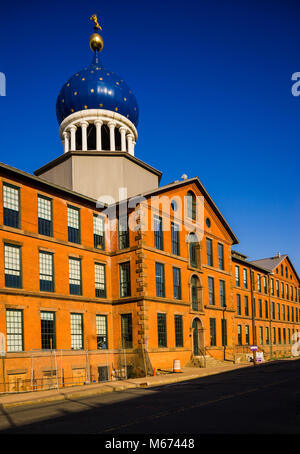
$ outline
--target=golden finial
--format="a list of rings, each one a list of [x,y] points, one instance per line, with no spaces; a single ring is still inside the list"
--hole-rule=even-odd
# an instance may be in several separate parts
[[[103,38],[97,32],[98,30],[102,30],[101,26],[99,24],[98,19],[96,14],[93,14],[90,19],[94,22],[94,27],[95,33],[90,36],[89,44],[92,51],[96,52],[101,52],[104,46]]]

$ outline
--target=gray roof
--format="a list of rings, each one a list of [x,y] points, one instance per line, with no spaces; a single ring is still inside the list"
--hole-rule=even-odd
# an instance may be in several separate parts
[[[261,266],[266,269],[270,271],[272,271],[287,257],[289,257],[286,255],[276,255],[278,256],[267,258],[261,259],[253,261],[250,261],[250,263],[256,265]]]

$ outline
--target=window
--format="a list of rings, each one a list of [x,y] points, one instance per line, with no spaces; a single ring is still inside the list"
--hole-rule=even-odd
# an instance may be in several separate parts
[[[128,349],[132,348],[133,344],[132,339],[133,339],[132,334],[132,314],[121,314],[121,330],[122,344],[122,348],[127,349]]]
[[[188,238],[189,246],[190,262],[190,266],[196,268],[198,267],[198,238],[196,234],[192,233],[190,233]]]
[[[97,349],[101,350],[102,349],[108,349],[107,327],[107,316],[105,315],[96,315],[96,327],[97,345]]]
[[[281,263],[281,274],[283,277],[283,265]]]
[[[263,327],[259,327],[259,341],[260,345],[263,345]]]
[[[241,297],[238,293],[236,296],[237,296],[237,315],[241,315]]]
[[[284,298],[284,285],[285,284],[281,283],[281,297]]]
[[[249,345],[250,343],[249,328],[248,324],[247,326],[246,324],[245,329],[246,345]]]
[[[245,316],[249,316],[249,307],[248,296],[244,296],[245,313]]]
[[[223,244],[219,243],[218,244],[218,255],[219,269],[224,270],[224,248]]]
[[[221,321],[221,325],[222,341],[222,346],[227,346],[227,321],[226,319],[222,319]]]
[[[280,305],[281,304],[277,303],[277,319],[280,320]]]
[[[294,307],[291,307],[291,317],[293,323],[294,321]],[[297,315],[297,310],[295,310],[295,311]]]
[[[282,319],[285,320],[285,307],[286,306],[282,305]]]
[[[288,343],[291,344],[291,331],[289,327],[288,330]]]
[[[81,295],[82,293],[81,278],[81,260],[76,258],[69,258],[69,286],[70,294],[73,295]]]
[[[7,184],[3,183],[3,223],[4,225],[16,228],[20,228],[20,188]]]
[[[239,267],[237,266],[235,266],[235,272],[236,282],[236,286],[238,286],[239,288],[240,284],[240,278]]]
[[[271,278],[271,293],[272,297],[274,294],[274,280],[275,279]]]
[[[181,270],[178,268],[173,267],[173,284],[174,298],[177,299],[181,299]]]
[[[210,305],[214,305],[215,303],[214,284],[214,278],[210,277],[208,277],[208,281],[209,297],[209,303]]]
[[[208,238],[206,239],[207,251],[207,265],[212,266],[213,266],[213,255],[212,244],[212,240]]]
[[[83,314],[71,313],[71,348],[74,350],[79,350],[83,349]]]
[[[166,318],[166,314],[157,314],[157,318],[158,336],[158,347],[167,347],[167,335]]]
[[[286,299],[289,299],[289,287],[287,283],[286,286]]]
[[[47,350],[56,348],[55,324],[55,313],[53,312],[49,312],[43,311],[40,313],[41,319],[41,345],[42,349],[47,349]]]
[[[131,292],[130,271],[130,262],[127,262],[119,264],[120,287],[120,294],[121,298],[123,297],[127,297],[131,296]]]
[[[242,345],[242,326],[240,325],[237,326],[238,338],[238,345]]]
[[[286,344],[286,328],[283,328],[283,343]]]
[[[80,212],[78,208],[74,207],[68,206],[67,210],[68,220],[68,241],[74,243],[80,244]]]
[[[291,307],[287,306],[287,320],[290,321],[290,308]]]
[[[264,293],[267,294],[267,279],[265,275],[264,278]]]
[[[294,297],[293,292],[293,288],[291,285],[290,288],[291,299],[293,302]]]
[[[176,347],[183,347],[183,319],[182,315],[176,315],[174,316],[175,320],[175,343]]]
[[[191,281],[191,288],[192,306],[192,310],[197,311],[198,311],[202,308],[199,307],[199,281],[197,277],[196,276],[192,276]]]
[[[95,263],[95,293],[96,297],[105,298],[106,298],[106,266],[103,264]]]
[[[278,344],[281,344],[281,328],[278,328]]]
[[[268,318],[269,316],[268,305],[268,301],[265,300],[265,318]]]
[[[258,290],[258,292],[261,292],[261,276],[259,273],[257,276]]]
[[[163,242],[163,229],[162,218],[157,216],[154,216],[154,236],[155,248],[161,250],[163,250],[164,247]]]
[[[276,296],[279,297],[279,282],[280,281],[276,280]]]
[[[159,297],[165,297],[165,282],[164,269],[164,265],[160,263],[155,263],[156,283],[156,296]]]
[[[38,195],[38,233],[42,235],[48,236],[52,236],[53,235],[52,212],[52,200],[43,196]]]
[[[40,291],[53,292],[54,290],[54,284],[53,261],[53,255],[52,253],[44,252],[39,252],[39,271],[40,287]]]
[[[276,329],[277,328],[273,327],[273,344],[276,344]]]
[[[244,288],[248,288],[248,276],[247,269],[244,268],[243,271],[243,282]]]
[[[262,306],[262,301],[260,298],[258,302],[259,304],[259,317],[261,318],[263,317]]]
[[[288,270],[286,266],[285,269],[285,277],[288,278]]]
[[[21,269],[21,250],[19,246],[10,245],[5,243],[4,247],[4,251],[5,273],[5,286],[13,288],[22,288]]]
[[[275,319],[275,304],[276,303],[272,302],[272,319]]]
[[[6,309],[6,324],[7,346],[7,352],[14,352],[23,351],[23,310],[18,310]]]
[[[180,255],[180,251],[179,232],[179,225],[172,222],[171,225],[171,233],[172,249],[172,253],[175,255]]]
[[[105,222],[104,218],[98,215],[94,214],[93,219],[93,225],[94,243],[94,247],[98,249],[104,250],[105,248]]]
[[[196,220],[196,198],[193,192],[192,191],[188,191],[187,196],[187,216],[193,220]]]
[[[216,346],[216,319],[214,318],[210,318],[210,345],[212,346]]]
[[[118,223],[118,232],[119,248],[120,250],[125,249],[129,247],[129,237],[128,220],[127,215],[120,217]]]
[[[220,281],[220,306],[222,307],[226,307],[226,302],[225,285],[225,281],[221,280]]]

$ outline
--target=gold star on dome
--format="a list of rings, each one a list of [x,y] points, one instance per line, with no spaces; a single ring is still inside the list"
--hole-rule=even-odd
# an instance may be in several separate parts
[[[94,89],[89,90],[92,92],[90,93],[94,93]]]
[[[118,107],[116,107],[115,109],[116,113],[118,111]]]
[[[85,78],[84,77],[80,80],[85,81]]]
[[[84,108],[87,109],[87,106],[85,104]]]
[[[79,93],[75,91],[74,94],[75,96]]]

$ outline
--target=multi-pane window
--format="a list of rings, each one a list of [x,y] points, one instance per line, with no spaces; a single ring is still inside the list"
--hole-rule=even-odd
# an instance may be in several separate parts
[[[291,331],[289,327],[288,329],[288,342],[290,345],[291,341]]]
[[[216,319],[214,318],[210,318],[210,345],[212,346],[216,346]]]
[[[249,345],[250,343],[249,327],[247,324],[245,327],[245,337],[246,345]]]
[[[246,296],[248,295],[244,296],[244,301],[245,311],[245,315],[248,316],[249,316],[249,307],[248,296]]]
[[[182,315],[176,315],[174,316],[175,326],[175,343],[176,347],[183,347],[183,319]]]
[[[181,299],[181,270],[178,268],[173,267],[173,288],[174,298],[177,299]]]
[[[105,315],[96,315],[96,327],[97,345],[97,349],[106,349],[108,348],[107,327],[107,316]]]
[[[260,298],[258,302],[259,306],[259,317],[261,318],[263,317],[262,306],[262,301]]]
[[[237,326],[238,340],[238,345],[242,345],[242,326],[240,325]]]
[[[105,298],[106,298],[106,268],[104,264],[95,263],[95,293],[96,297]]]
[[[160,263],[155,263],[156,283],[156,296],[161,297],[165,297],[165,282],[164,269],[164,265]]]
[[[56,347],[55,324],[55,313],[53,312],[41,311],[40,315],[41,317],[41,345],[42,349],[55,349]]]
[[[284,298],[284,285],[285,284],[281,283],[281,297]]]
[[[259,292],[261,292],[261,276],[259,273],[257,276],[258,291]]]
[[[277,303],[277,319],[280,320],[280,305],[281,304]]]
[[[274,295],[274,280],[272,277],[270,281],[271,287],[271,295]]]
[[[70,256],[69,261],[69,284],[70,294],[75,295],[81,295],[82,293],[81,276],[81,260],[76,258],[71,258]]]
[[[74,350],[78,350],[83,349],[83,314],[71,313],[71,348]]]
[[[293,292],[293,288],[291,285],[290,288],[291,299],[293,302],[294,297]]]
[[[267,294],[267,278],[268,277],[264,276],[264,293]]]
[[[157,319],[158,339],[158,347],[167,347],[167,333],[166,318],[166,314],[160,313],[158,314],[157,315]]]
[[[285,320],[285,307],[286,306],[282,305],[282,319]]]
[[[98,215],[94,215],[93,218],[93,225],[94,243],[94,247],[98,249],[104,250],[105,248],[105,223],[104,218]]]
[[[283,328],[283,343],[286,344],[286,328]]]
[[[39,268],[40,290],[42,291],[53,292],[54,290],[54,284],[53,261],[53,255],[52,253],[44,252],[39,252]]]
[[[227,346],[227,321],[226,319],[222,319],[221,322],[221,326],[222,342],[222,346]]]
[[[130,262],[127,262],[119,264],[119,268],[120,286],[120,296],[123,297],[127,297],[131,296],[131,291],[130,270]]]
[[[7,287],[18,288],[22,288],[21,269],[21,251],[20,247],[14,245],[4,244],[4,252],[5,274],[5,286]]]
[[[291,307],[291,317],[293,323],[294,321],[294,307]],[[295,311],[296,313],[297,315],[297,310]]]
[[[196,197],[192,191],[189,191],[187,194],[187,216],[193,220],[196,220]]]
[[[172,253],[175,255],[180,255],[180,251],[179,232],[179,225],[172,222],[171,225],[171,233],[172,249]]]
[[[199,310],[199,288],[198,290],[199,283],[198,279],[196,276],[192,276],[191,281],[191,288],[192,306],[192,310],[197,311]]]
[[[188,238],[189,244],[190,264],[191,267],[197,268],[198,266],[198,242],[197,235],[194,234],[194,233],[190,233]]]
[[[275,304],[276,303],[272,302],[272,319],[275,319]]]
[[[235,266],[235,270],[236,286],[240,287],[238,286],[240,286],[240,271],[238,266]]]
[[[213,257],[212,240],[208,238],[206,240],[207,258],[207,265],[212,266],[213,266]]]
[[[127,349],[131,349],[133,344],[132,339],[133,339],[132,334],[132,314],[126,313],[128,314],[121,314],[121,332],[122,348]]]
[[[260,345],[263,345],[263,327],[259,327],[259,341]]]
[[[265,301],[265,318],[268,318],[269,317],[268,302],[269,301]]]
[[[219,269],[224,270],[224,248],[223,244],[219,243],[218,244],[218,255]]]
[[[156,249],[163,250],[164,247],[163,242],[163,225],[162,218],[157,216],[154,216],[154,239],[155,247]]]
[[[222,307],[226,307],[226,300],[225,285],[225,281],[221,280],[220,281],[220,306]]]
[[[215,303],[214,283],[214,278],[210,277],[208,277],[208,281],[209,299],[209,303],[210,305],[214,305]]]
[[[119,217],[118,224],[118,234],[119,248],[120,250],[125,249],[129,247],[129,236],[128,219],[127,215],[126,215]]]
[[[68,241],[79,244],[80,242],[80,212],[78,208],[74,207],[68,206],[67,210],[68,220]]]
[[[237,296],[237,315],[241,315],[241,297],[238,293],[236,296]]]
[[[281,344],[281,328],[278,328],[278,344]]]
[[[18,228],[20,227],[20,188],[16,187],[4,183],[3,186],[3,224],[7,226]]]
[[[276,329],[277,328],[273,327],[273,344],[276,344]]]
[[[7,352],[17,352],[23,350],[23,310],[18,310],[6,309],[6,326],[7,348]]]
[[[244,268],[243,271],[243,282],[244,288],[248,288],[248,276],[247,269]]]
[[[52,236],[53,232],[52,215],[52,200],[43,196],[38,195],[38,233],[42,235],[51,236]]]
[[[286,286],[286,299],[289,299],[289,287],[287,283]]]
[[[280,281],[276,280],[276,296],[279,297],[279,282]]]

